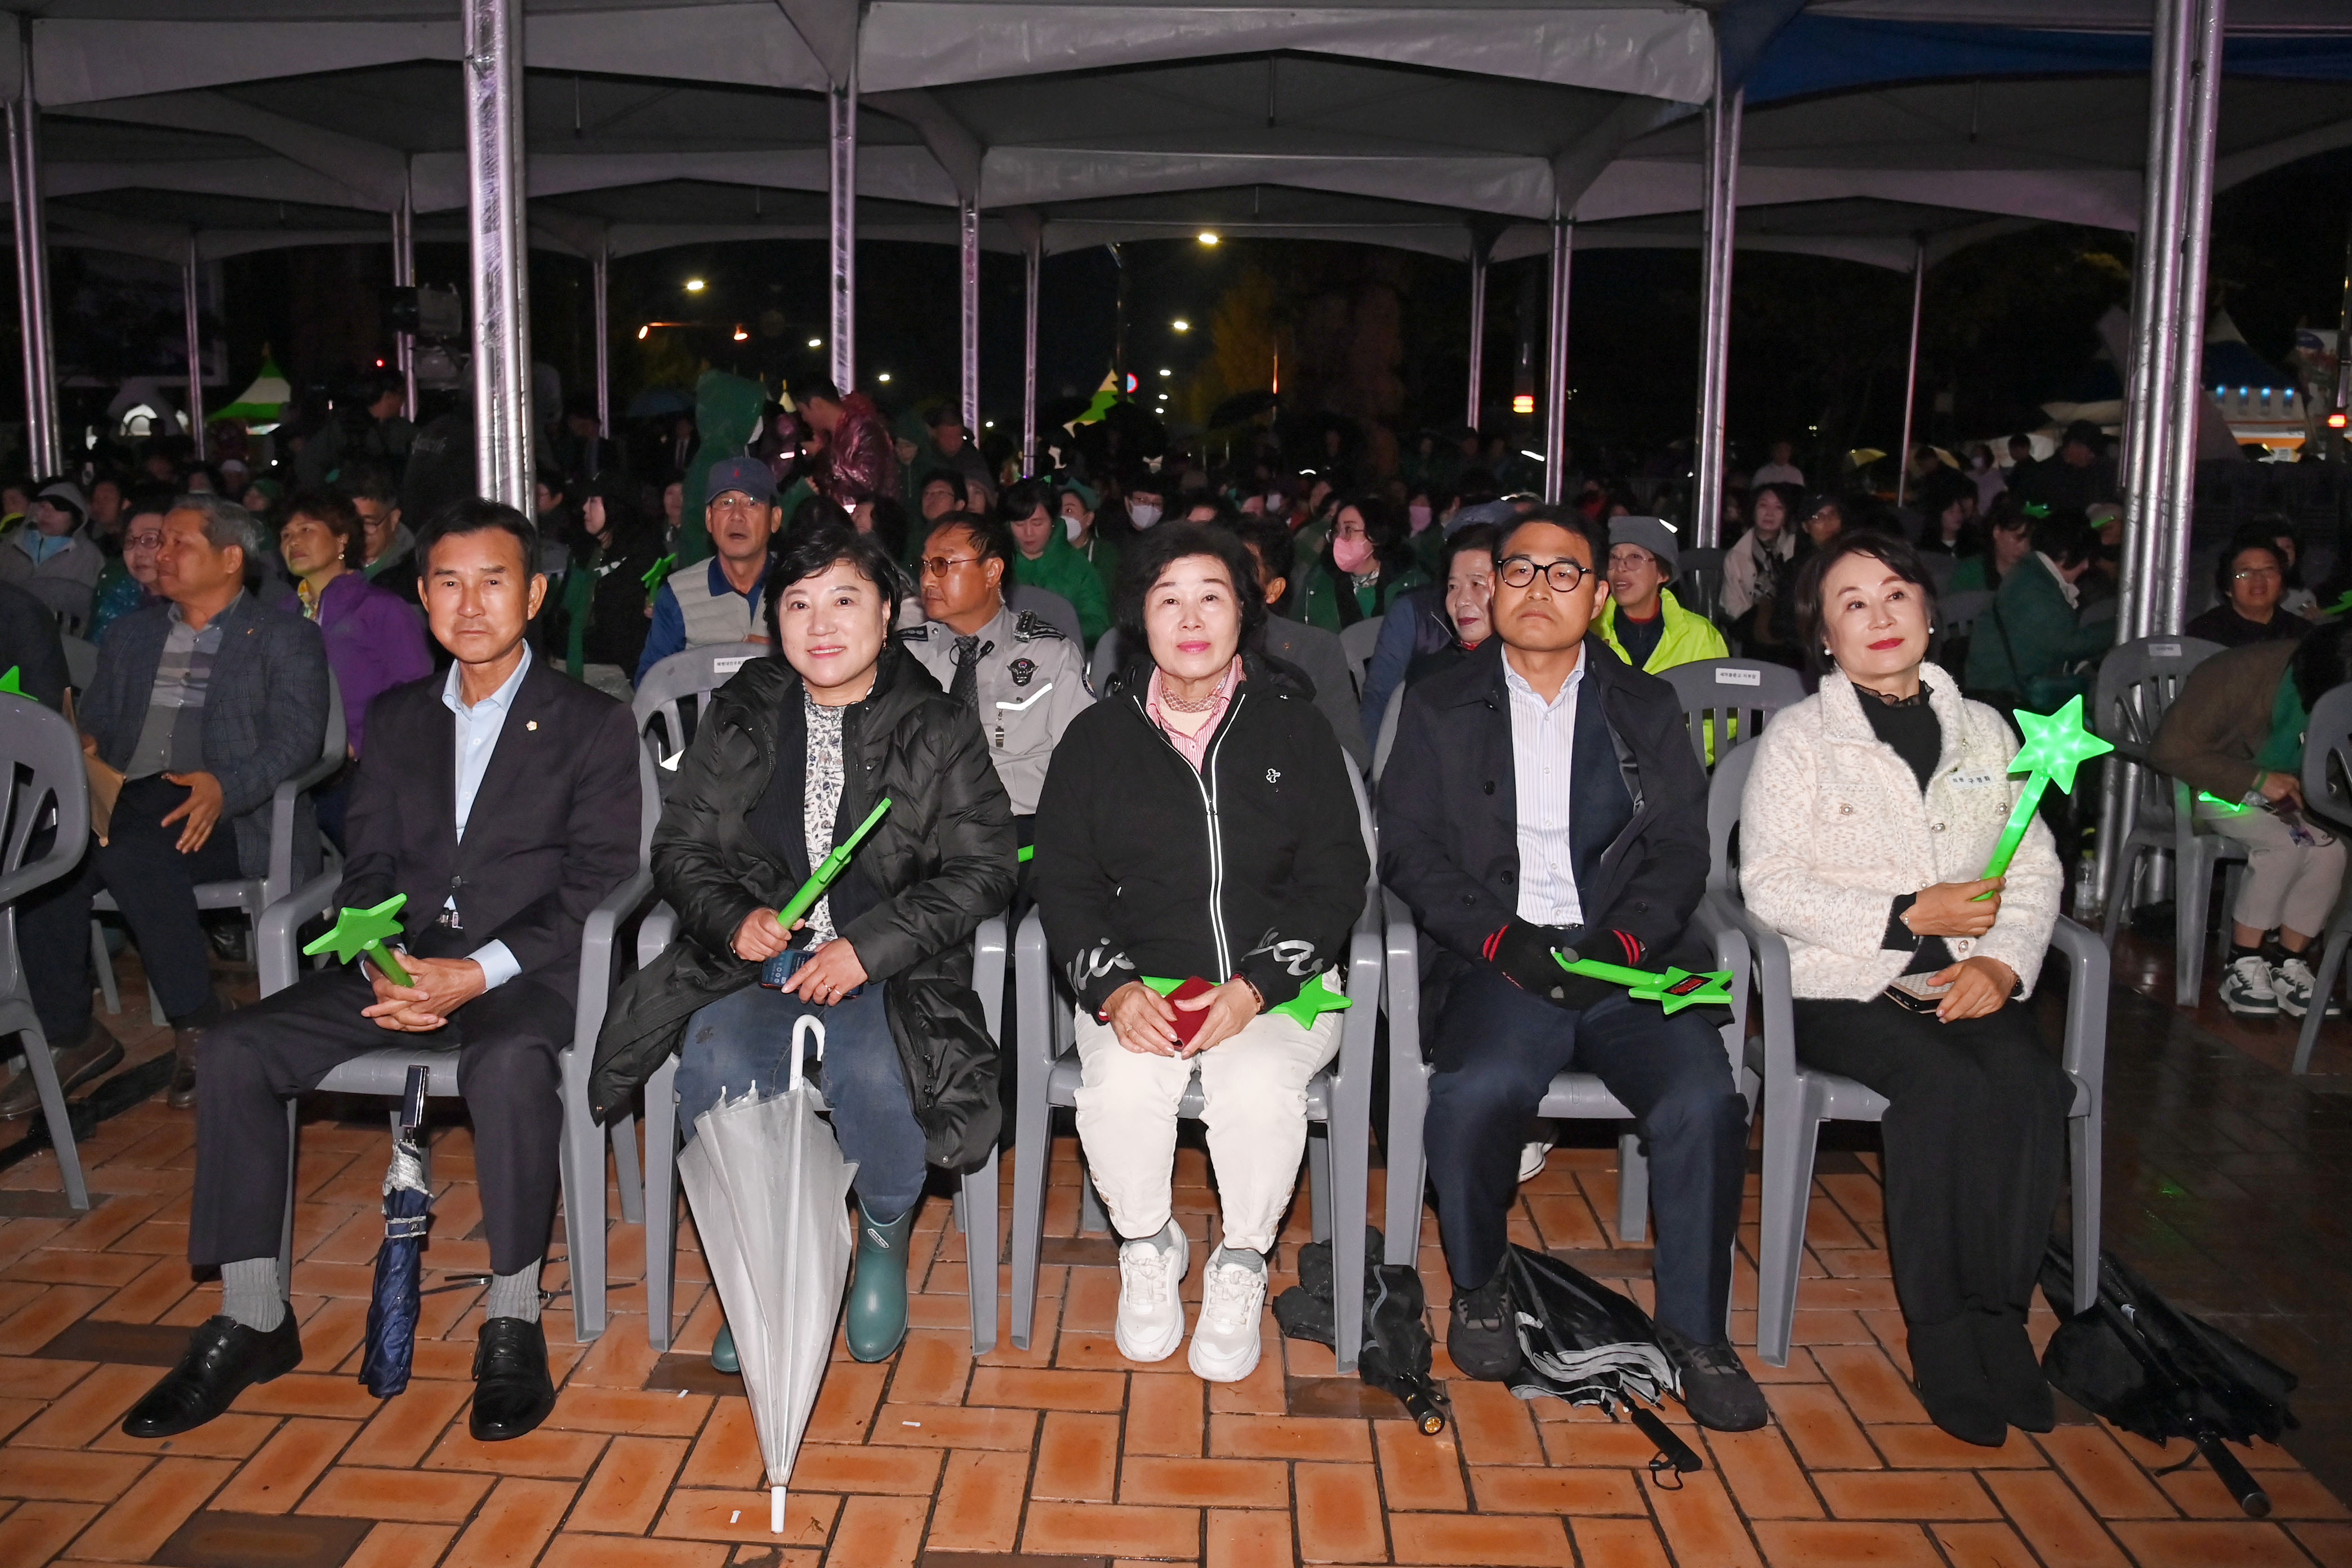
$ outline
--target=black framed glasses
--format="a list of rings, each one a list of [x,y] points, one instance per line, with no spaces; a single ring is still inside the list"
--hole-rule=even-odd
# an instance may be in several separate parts
[[[1513,588],[1525,588],[1532,584],[1539,573],[1543,574],[1549,587],[1558,593],[1574,592],[1587,577],[1592,574],[1593,569],[1573,560],[1560,559],[1540,563],[1525,555],[1513,555],[1498,563],[1497,574],[1502,583]]]

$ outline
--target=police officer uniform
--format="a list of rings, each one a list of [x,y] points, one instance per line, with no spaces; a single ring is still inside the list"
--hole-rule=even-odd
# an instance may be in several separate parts
[[[905,646],[952,696],[957,694],[960,662],[971,663],[970,691],[1000,780],[1008,794],[1025,846],[1053,749],[1073,719],[1094,701],[1086,683],[1082,653],[1056,627],[1033,613],[1014,611],[1008,604],[976,634],[961,637],[945,622],[925,622],[900,633]]]

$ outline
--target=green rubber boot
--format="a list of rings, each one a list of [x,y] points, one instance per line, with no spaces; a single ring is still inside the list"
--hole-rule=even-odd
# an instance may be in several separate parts
[[[858,1245],[846,1315],[846,1342],[853,1359],[866,1363],[889,1357],[900,1345],[908,1330],[908,1249],[918,1204],[889,1225],[877,1223],[859,1200]]]
[[[715,1338],[709,1360],[712,1369],[721,1373],[733,1374],[740,1373],[740,1360],[730,1326],[723,1323]]]

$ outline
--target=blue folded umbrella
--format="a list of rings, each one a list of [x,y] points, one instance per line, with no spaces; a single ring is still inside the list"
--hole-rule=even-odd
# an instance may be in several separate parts
[[[410,1379],[420,1303],[421,1253],[430,1224],[430,1195],[425,1184],[420,1134],[428,1070],[419,1065],[409,1068],[404,1091],[401,1125],[383,1186],[386,1237],[377,1258],[360,1377],[377,1398],[389,1398],[404,1391]]]

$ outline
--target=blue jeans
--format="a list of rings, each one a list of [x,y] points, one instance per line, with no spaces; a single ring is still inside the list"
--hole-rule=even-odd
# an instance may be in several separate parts
[[[824,1008],[783,992],[754,984],[698,1011],[689,1021],[677,1078],[681,1142],[694,1137],[694,1121],[721,1095],[740,1096],[756,1083],[763,1095],[783,1090],[790,1079],[793,1024],[803,1014],[815,1015],[824,1026],[824,1060],[806,1062],[804,1071],[822,1087],[844,1155],[857,1165],[854,1187],[870,1217],[887,1224],[908,1212],[921,1196],[926,1178],[925,1137],[913,1111],[887,1016],[882,984],[868,983],[855,998]]]

